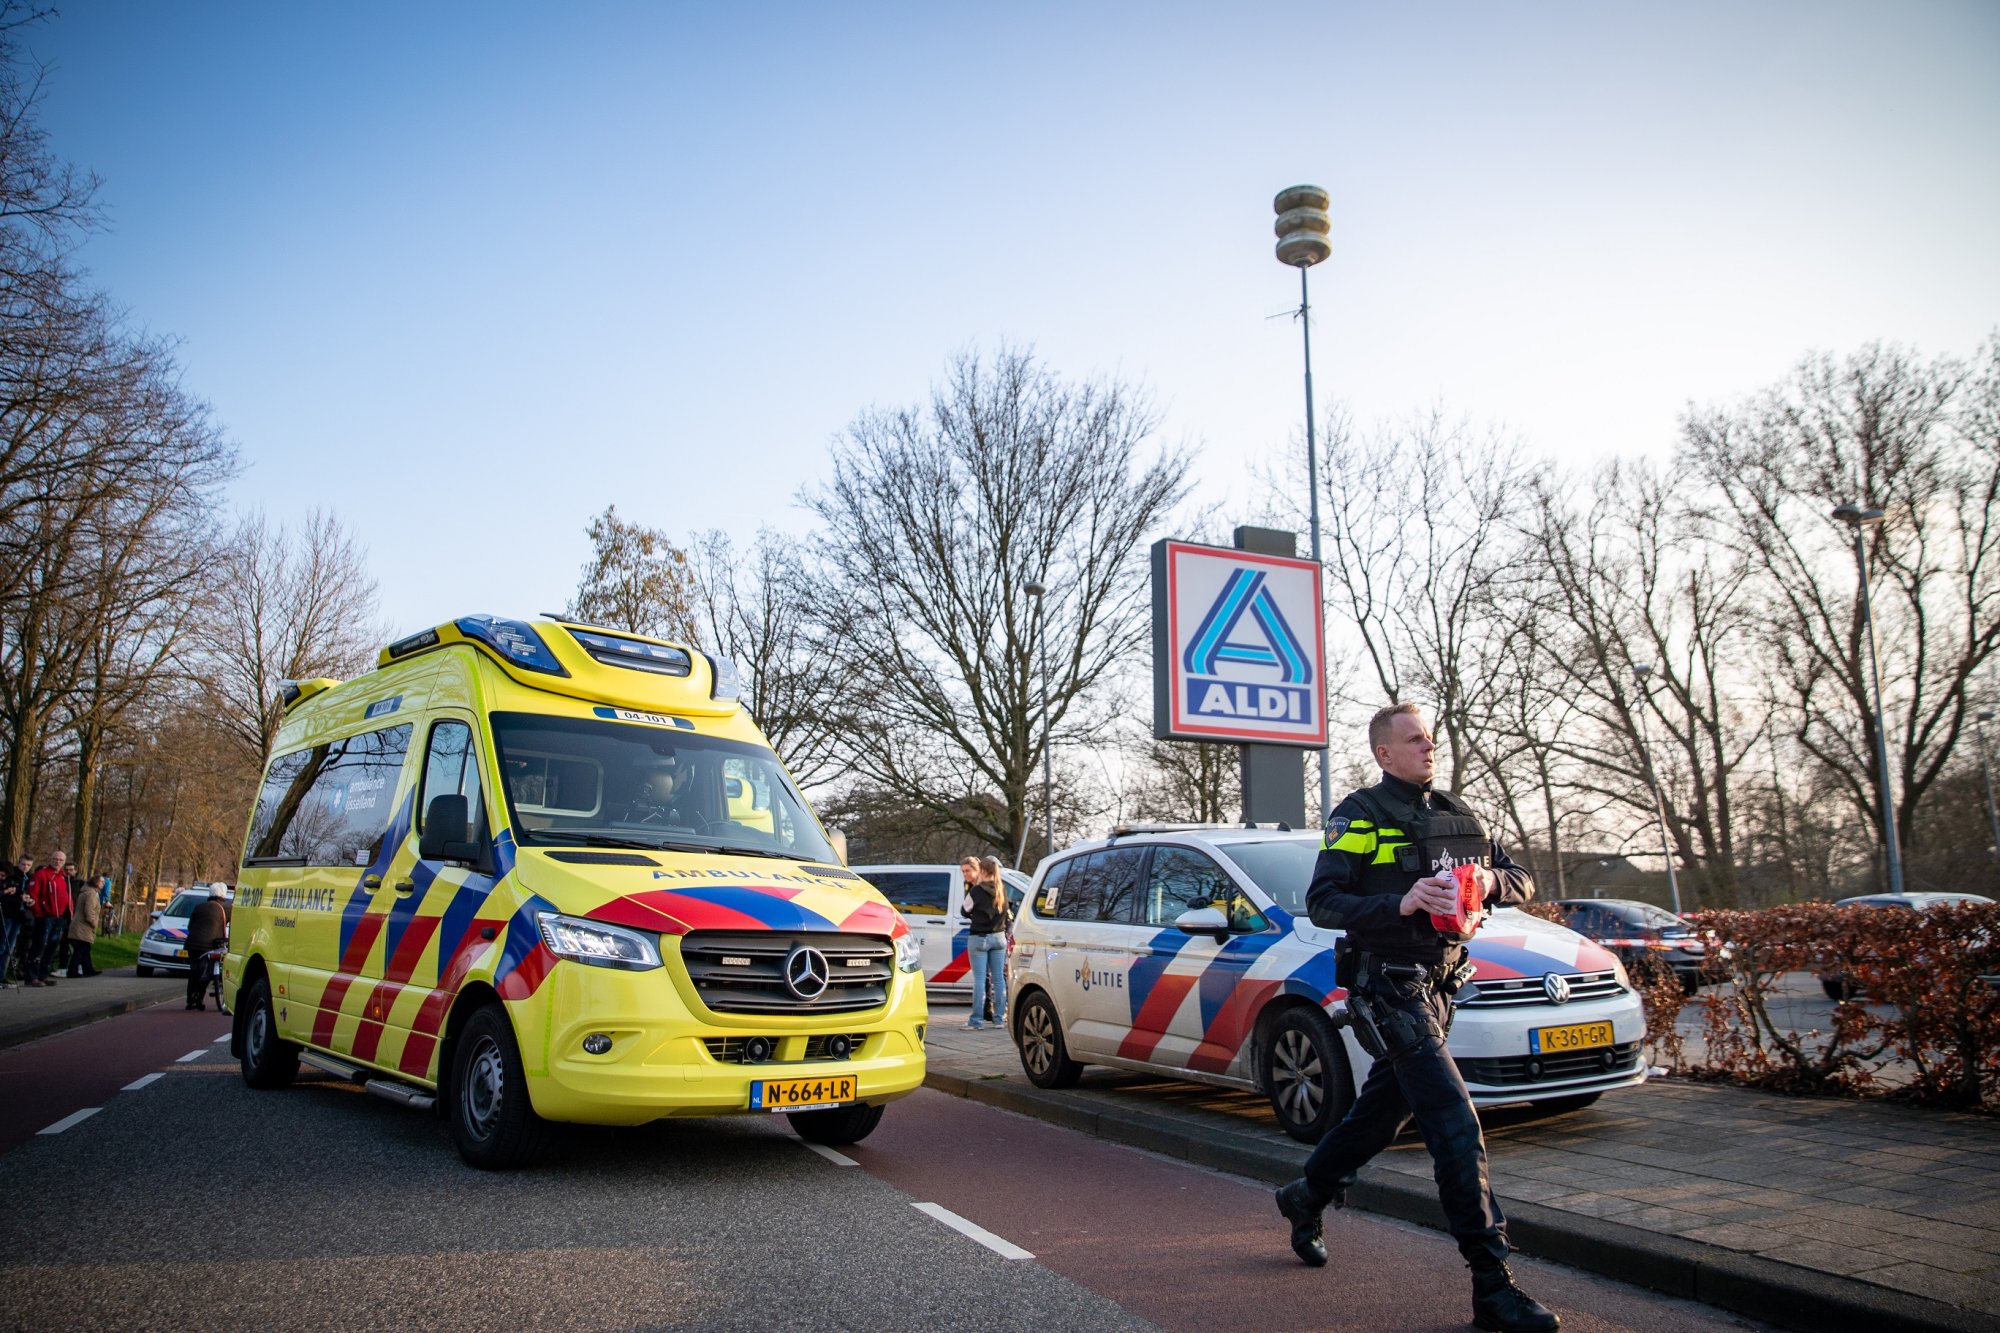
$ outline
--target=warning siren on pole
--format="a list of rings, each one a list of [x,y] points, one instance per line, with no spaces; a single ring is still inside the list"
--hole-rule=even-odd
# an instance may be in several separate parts
[[[1280,263],[1301,268],[1312,266],[1328,258],[1331,250],[1329,239],[1330,223],[1328,212],[1330,197],[1326,190],[1313,185],[1298,185],[1283,190],[1274,199],[1274,210],[1278,214],[1273,228],[1277,236],[1276,255]]]

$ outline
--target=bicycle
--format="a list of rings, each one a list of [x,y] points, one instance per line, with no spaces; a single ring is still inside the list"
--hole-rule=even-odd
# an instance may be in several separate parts
[[[206,970],[205,974],[207,978],[205,989],[208,995],[214,1001],[217,1011],[226,1015],[230,1012],[224,1003],[223,992],[223,962],[226,952],[226,942],[204,953],[197,960],[198,965]]]

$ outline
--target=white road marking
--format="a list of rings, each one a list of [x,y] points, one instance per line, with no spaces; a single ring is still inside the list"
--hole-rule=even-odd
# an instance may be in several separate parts
[[[131,1092],[143,1089],[164,1076],[159,1071],[148,1074],[125,1086],[121,1091]]]
[[[1026,1260],[1035,1258],[1032,1253],[1018,1246],[935,1203],[917,1202],[913,1206],[1007,1259],[1014,1260]]]
[[[176,1063],[186,1063],[199,1059],[208,1053],[208,1048],[205,1047],[188,1053],[182,1056],[177,1058]]]
[[[847,1167],[854,1167],[858,1165],[856,1161],[826,1146],[814,1143],[801,1139],[800,1143],[806,1148],[838,1166]]]
[[[65,1131],[98,1112],[101,1107],[92,1107],[78,1111],[37,1132],[41,1135],[54,1135]]]
[[[214,1039],[214,1044],[220,1044],[229,1041],[231,1034],[226,1032]]]

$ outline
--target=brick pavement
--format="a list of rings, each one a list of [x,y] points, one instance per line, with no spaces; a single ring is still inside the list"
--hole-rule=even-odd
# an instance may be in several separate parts
[[[1960,1326],[2000,1328],[2000,1119],[1876,1103],[1785,1097],[1719,1085],[1657,1079],[1643,1087],[1609,1095],[1587,1110],[1552,1118],[1505,1107],[1485,1114],[1495,1190],[1512,1213],[1531,1212],[1541,1226],[1611,1224],[1619,1236],[1654,1237],[1663,1253],[1721,1256],[1782,1280],[1789,1270],[1845,1278],[1955,1307],[1971,1318]],[[1180,1125],[1184,1142],[1238,1144],[1239,1155],[1281,1169],[1307,1152],[1278,1129],[1265,1101],[1248,1093],[1095,1068],[1071,1094],[1038,1093],[1027,1081],[1005,1033],[962,1030],[964,1008],[936,1002],[928,1043],[932,1073],[947,1087],[957,1080],[1021,1089],[1018,1101],[1084,1127],[1092,1117],[1149,1121],[1132,1143]],[[1407,1136],[1371,1167],[1363,1181],[1401,1180],[1405,1196],[1430,1190],[1431,1161],[1419,1142]]]
[[[0,1049],[86,1023],[185,995],[185,977],[141,979],[128,967],[106,971],[93,978],[59,979],[56,986],[45,988],[16,987],[0,991]]]

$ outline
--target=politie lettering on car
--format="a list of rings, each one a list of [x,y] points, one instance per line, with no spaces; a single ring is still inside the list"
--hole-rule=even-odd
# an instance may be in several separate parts
[[[925,996],[916,941],[889,902],[849,870],[736,696],[734,667],[684,645],[553,619],[527,622],[472,615],[400,640],[381,651],[378,669],[353,680],[288,683],[285,715],[248,825],[225,980],[236,1017],[231,1048],[252,1088],[283,1087],[304,1059],[395,1101],[445,1112],[461,1156],[478,1167],[506,1167],[531,1159],[549,1120],[626,1125],[672,1116],[782,1111],[805,1139],[849,1143],[874,1129],[886,1103],[922,1085]]]
[[[1335,980],[1333,945],[1342,932],[1312,926],[1302,903],[1322,838],[1272,829],[1210,826],[1122,826],[1108,838],[1078,843],[1044,864],[1016,924],[1009,1013],[1025,1072],[1044,1088],[1072,1085],[1086,1063],[1157,1072],[1265,1092],[1286,1132],[1314,1143],[1347,1112],[1370,1060],[1344,1023],[1346,995]],[[1563,1110],[1588,1104],[1604,1092],[1645,1081],[1643,1007],[1617,958],[1572,931],[1508,908],[1492,913],[1467,947],[1477,972],[1459,1002],[1448,1045],[1477,1105],[1532,1101]]]

